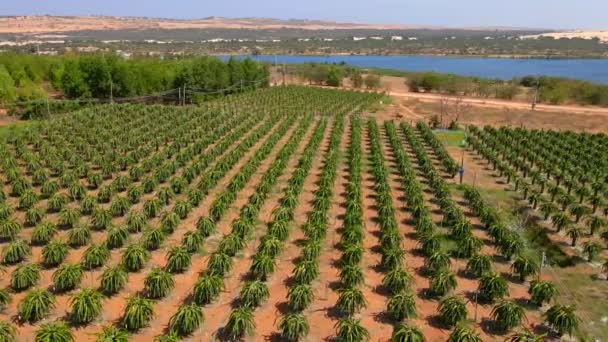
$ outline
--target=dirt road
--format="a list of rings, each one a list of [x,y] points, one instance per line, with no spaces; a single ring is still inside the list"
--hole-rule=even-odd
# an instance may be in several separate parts
[[[467,97],[462,97],[462,104],[468,104],[480,107],[493,108],[505,108],[527,110],[531,110],[531,106],[530,103],[493,99],[483,99]],[[579,106],[538,104],[535,109],[536,111],[559,112],[564,112],[582,114],[603,114],[608,115],[608,108]],[[392,97],[418,99],[422,101],[433,102],[437,102],[447,98],[453,101],[457,100],[459,98],[438,94],[431,94],[407,92],[394,92],[390,91],[389,93]]]

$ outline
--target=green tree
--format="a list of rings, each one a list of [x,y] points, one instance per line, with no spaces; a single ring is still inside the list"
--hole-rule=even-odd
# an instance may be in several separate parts
[[[74,338],[71,331],[69,327],[65,322],[61,321],[57,321],[57,322],[42,324],[38,330],[36,331],[35,342],[73,342]]]
[[[40,278],[40,271],[39,267],[35,264],[26,264],[18,266],[11,275],[11,288],[16,291],[21,291],[29,288],[36,285]]]
[[[113,326],[109,325],[103,327],[101,332],[95,334],[96,338],[96,342],[129,342],[129,333],[123,329],[119,329]]]
[[[378,75],[372,74],[368,74],[365,78],[364,82],[367,89],[379,89],[381,86],[381,79]]]
[[[231,311],[225,328],[228,335],[233,339],[238,339],[250,333],[255,329],[255,324],[252,309],[248,307],[239,307]]]
[[[297,341],[305,337],[309,332],[310,328],[308,322],[303,314],[295,313],[289,313],[284,315],[279,325],[279,327],[282,336],[288,341]]]
[[[500,274],[496,273],[487,273],[482,276],[480,280],[478,289],[480,298],[488,302],[492,302],[505,296],[508,295],[508,285],[506,281]]]
[[[482,342],[482,340],[478,334],[473,330],[469,328],[464,325],[460,325],[449,335],[447,342]]]
[[[338,67],[332,66],[331,66],[327,74],[326,85],[334,87],[340,87],[342,84],[343,76],[341,71]]]
[[[200,307],[194,304],[186,304],[181,306],[178,310],[172,317],[169,322],[170,330],[176,333],[181,336],[186,336],[190,334],[196,330],[200,325],[203,321],[203,315],[202,311]]]
[[[61,88],[66,96],[66,97],[71,98],[90,97],[91,93],[78,64],[78,62],[74,61],[69,61],[65,64],[63,73],[61,77]]]
[[[447,325],[452,326],[456,325],[457,323],[466,319],[468,312],[467,314],[466,304],[463,298],[456,296],[450,296],[445,298],[440,302],[439,309],[439,316],[442,322]]]
[[[153,309],[153,301],[139,296],[134,296],[129,299],[125,308],[122,320],[122,323],[125,328],[130,331],[136,331],[146,326],[152,318],[154,314]]]
[[[424,336],[420,330],[416,327],[412,325],[405,323],[399,323],[394,329],[391,337],[390,342],[425,342],[426,340]]]
[[[566,306],[557,304],[551,307],[544,315],[547,323],[561,335],[566,334],[572,335],[578,328],[580,320],[576,314],[574,306]]]
[[[15,342],[16,340],[16,328],[12,325],[9,323],[4,321],[0,321],[0,341],[5,342]]]
[[[18,307],[18,313],[21,321],[33,323],[38,321],[45,317],[55,305],[55,300],[54,296],[44,289],[33,289],[28,292]]]
[[[339,320],[336,324],[336,334],[340,341],[361,342],[369,340],[370,335],[366,328],[362,326],[360,321],[352,318],[347,317]]]
[[[71,310],[70,315],[73,321],[78,324],[84,324],[89,323],[95,319],[102,311],[102,295],[94,289],[88,288],[84,288],[72,296],[71,301]]]
[[[600,253],[602,249],[601,245],[596,242],[592,241],[588,241],[583,244],[583,251],[587,256],[587,260],[588,262],[592,262],[595,257]]]
[[[364,81],[362,76],[360,72],[356,71],[354,71],[351,75],[350,77],[352,85],[355,88],[361,88],[363,85]]]
[[[105,269],[101,276],[101,280],[100,289],[104,294],[109,295],[115,294],[119,292],[126,284],[128,280],[128,273],[126,269],[121,265],[117,265]]]
[[[524,308],[513,301],[504,300],[494,306],[492,310],[491,315],[498,324],[500,329],[505,332],[510,330],[520,325],[525,318]]]
[[[9,73],[6,69],[4,65],[0,64],[0,102],[9,102],[15,100],[16,92],[15,83],[13,79]]]
[[[168,272],[156,266],[146,277],[144,283],[145,287],[144,287],[146,295],[150,298],[154,299],[163,298],[173,289],[175,282],[171,274]]]
[[[527,256],[523,255],[519,255],[514,261],[512,265],[512,269],[513,273],[518,274],[521,282],[525,281],[526,277],[538,274],[540,268],[537,262],[533,259]]]

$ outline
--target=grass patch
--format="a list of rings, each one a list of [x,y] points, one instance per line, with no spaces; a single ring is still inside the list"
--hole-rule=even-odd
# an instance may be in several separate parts
[[[434,132],[436,137],[442,142],[446,145],[451,146],[460,146],[465,137],[465,132],[462,130],[456,130],[452,131],[440,130],[442,131],[438,131]]]
[[[577,304],[577,310],[582,321],[580,327],[580,333],[586,336],[588,341],[606,341],[608,338],[608,300],[608,281],[595,278],[595,276],[584,269],[585,265],[579,265],[574,267],[565,269],[553,268],[554,273],[561,281],[562,287],[566,288],[572,295]]]
[[[11,134],[18,133],[29,127],[33,125],[33,121],[19,121],[12,124],[5,126],[1,126],[0,129],[0,139],[4,139],[6,137]]]
[[[550,268],[563,287],[568,293],[561,293],[557,301],[563,304],[575,304],[582,320],[579,334],[583,341],[588,340],[605,341],[608,336],[608,300],[608,281],[596,279],[589,271],[585,263],[580,263],[580,257],[567,255],[561,247],[550,240],[547,228],[542,225],[540,219],[535,215],[531,215],[530,208],[523,204],[520,200],[517,193],[500,189],[478,188],[484,199],[497,208],[504,221],[513,229],[519,232],[526,241],[527,254],[540,261],[541,252],[545,252],[548,261],[554,267]],[[601,272],[598,268],[597,273]]]
[[[541,226],[537,217],[530,214],[530,209],[519,200],[517,193],[498,188],[478,188],[479,192],[486,201],[497,209],[502,219],[514,230],[520,233],[527,243],[527,252],[540,261],[540,252],[544,251],[550,263],[560,267],[570,267],[576,264],[577,257],[567,255],[560,246],[556,245],[550,240],[546,227]],[[455,185],[455,190],[463,195],[459,186]]]
[[[392,104],[394,102],[393,101],[392,97],[388,96],[382,96],[382,97],[379,101],[371,103],[369,106],[367,110],[372,113],[375,113],[382,110],[388,105]]]

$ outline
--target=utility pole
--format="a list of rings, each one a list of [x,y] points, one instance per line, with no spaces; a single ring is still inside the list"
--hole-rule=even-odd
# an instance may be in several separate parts
[[[181,105],[182,101],[181,91],[181,87],[179,87],[178,90],[178,105],[182,106]]]
[[[286,65],[284,62],[283,64],[282,74],[283,78],[283,86],[287,85],[286,84]]]
[[[464,149],[462,150],[461,163],[459,171],[459,183],[461,184],[463,183],[464,167]]]
[[[539,281],[540,280],[542,272],[546,264],[546,255],[545,251],[543,251],[541,257],[541,261],[540,268],[538,276]]]
[[[475,291],[474,296],[475,303],[474,314],[474,324],[478,323],[477,322],[478,312],[478,292],[480,291]]]
[[[538,99],[540,84],[540,80],[538,77],[537,82],[535,89],[535,92],[532,104],[531,106],[533,112],[534,111],[537,103]]]

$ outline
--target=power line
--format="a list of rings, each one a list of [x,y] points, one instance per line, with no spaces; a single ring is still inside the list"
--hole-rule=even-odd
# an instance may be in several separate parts
[[[126,97],[113,97],[112,93],[109,99],[99,98],[58,99],[48,98],[13,102],[2,104],[6,107],[9,107],[41,104],[72,103],[76,104],[81,103],[102,104],[115,102],[120,103],[144,100],[152,98],[157,98],[161,97],[166,98],[170,95],[173,96],[178,95],[185,105],[186,89],[199,95],[224,93],[245,84],[254,85],[267,81],[267,78],[264,79],[255,81],[246,81],[242,80],[226,88],[217,90],[210,91],[205,89],[187,86],[167,90],[148,94],[144,94],[136,96]]]

